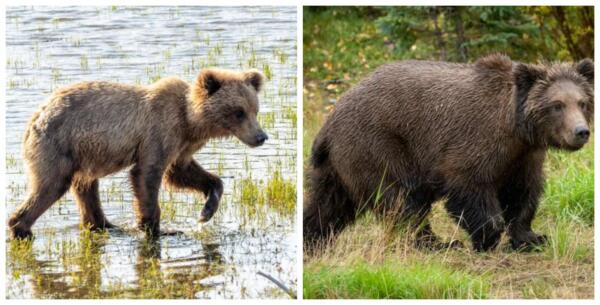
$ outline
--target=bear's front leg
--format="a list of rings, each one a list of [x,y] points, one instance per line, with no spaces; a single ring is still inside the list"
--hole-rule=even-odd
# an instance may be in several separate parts
[[[193,159],[189,159],[187,160],[180,160],[168,168],[166,175],[166,179],[169,184],[175,187],[194,190],[203,192],[207,198],[207,199],[200,216],[200,222],[206,222],[210,220],[217,211],[223,192],[223,185],[221,179],[205,170]]]
[[[508,225],[508,233],[510,237],[510,242],[511,246],[514,250],[529,251],[537,249],[547,243],[547,236],[534,233],[531,226],[538,206],[539,195],[536,190],[529,190],[514,188],[511,191],[507,189],[504,197],[512,197],[512,199],[502,199],[503,203],[506,207],[504,211],[504,217]]]
[[[163,173],[162,167],[146,162],[148,163],[139,163],[134,166],[130,173],[131,182],[133,187],[135,197],[134,206],[136,212],[138,227],[147,233],[150,237],[155,238],[160,237],[160,208],[158,202],[159,191]]]
[[[446,209],[450,214],[469,234],[472,240],[473,246],[476,251],[485,251],[492,250],[498,245],[505,226],[499,202],[493,189],[480,189],[476,188],[453,190],[446,203]]]
[[[499,193],[499,199],[504,212],[503,216],[508,226],[507,230],[510,237],[510,241],[511,247],[515,250],[528,251],[533,250],[547,243],[547,237],[544,235],[537,234],[532,231],[532,222],[534,218],[542,192],[543,188],[542,168],[543,160],[534,160],[527,161],[526,166],[521,167],[512,175],[512,179],[505,184],[501,189]]]

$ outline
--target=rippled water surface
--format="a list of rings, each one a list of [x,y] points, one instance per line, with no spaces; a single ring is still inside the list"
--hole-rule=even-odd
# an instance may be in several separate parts
[[[232,69],[258,68],[269,78],[261,96],[260,121],[270,137],[265,145],[251,150],[233,138],[211,142],[194,157],[207,169],[221,176],[225,186],[225,194],[218,213],[209,223],[199,226],[197,221],[205,199],[200,195],[161,190],[162,228],[183,231],[180,235],[162,237],[158,242],[149,242],[135,229],[131,193],[126,171],[101,179],[101,199],[105,213],[110,221],[125,230],[93,234],[79,228],[79,212],[69,193],[43,215],[33,227],[36,238],[33,243],[9,241],[7,245],[7,297],[12,298],[135,298],[289,298],[287,294],[257,272],[261,271],[281,281],[286,286],[296,290],[295,193],[296,115],[296,12],[294,7],[9,7],[6,14],[7,42],[7,110],[6,114],[7,146],[7,215],[25,199],[27,182],[20,146],[22,135],[28,120],[52,90],[64,85],[85,80],[110,80],[128,83],[148,84],[164,76],[175,75],[191,82],[202,67],[213,66]]]

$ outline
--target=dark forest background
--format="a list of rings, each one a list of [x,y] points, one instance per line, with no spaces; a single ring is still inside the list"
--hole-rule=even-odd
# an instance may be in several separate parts
[[[439,6],[435,7],[304,7],[304,77],[311,79],[337,80],[363,74],[383,62],[404,59],[430,59],[463,62],[475,61],[480,56],[494,52],[502,52],[516,60],[530,62],[545,60],[575,61],[584,58],[593,58],[594,42],[594,10],[592,6],[582,7],[568,6],[552,7],[546,6],[513,7],[509,6],[493,7],[448,7]]]

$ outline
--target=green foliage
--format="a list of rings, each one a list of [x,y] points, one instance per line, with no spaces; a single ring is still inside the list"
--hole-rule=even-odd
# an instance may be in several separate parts
[[[568,60],[576,60],[588,57],[593,59],[594,53],[594,8],[591,6],[564,6],[560,7],[548,6],[543,6],[539,7],[528,7],[528,11],[533,17],[535,22],[540,28],[541,38],[545,40],[546,45],[552,45],[556,47],[552,50],[548,50],[556,52],[555,57],[548,51],[546,57],[555,59]]]
[[[546,7],[472,6],[450,7],[305,7],[304,12],[304,74],[306,78],[326,80],[328,84],[356,79],[384,62],[402,59],[433,59],[464,62],[474,61],[481,56],[495,52],[502,52],[519,61],[534,62],[540,60],[552,60],[574,61],[586,57],[593,58],[593,32],[594,14],[593,7]]]
[[[304,48],[303,52],[304,60],[304,77],[329,80],[349,80],[351,76],[360,71],[367,71],[387,61],[392,60],[391,53],[383,47],[383,38],[375,26],[374,21],[377,16],[373,16],[365,9],[358,7],[314,8],[305,8],[303,38]]]
[[[555,7],[464,6],[460,7],[395,7],[383,8],[386,14],[375,21],[383,33],[390,36],[397,46],[396,53],[401,58],[433,58],[442,60],[459,61],[465,62],[493,52],[503,52],[517,60],[534,61],[543,59],[556,60],[570,60],[593,57],[593,7]]]
[[[454,270],[439,263],[431,262],[415,262],[410,264],[401,262],[390,262],[380,265],[374,265],[364,262],[359,262],[351,266],[339,267],[330,267],[312,266],[304,271],[304,299],[325,298],[397,299],[478,299],[485,298],[490,285],[481,277],[472,275],[465,272]]]

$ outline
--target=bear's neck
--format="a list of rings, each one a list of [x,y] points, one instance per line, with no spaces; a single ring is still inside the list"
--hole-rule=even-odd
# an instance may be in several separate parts
[[[516,96],[516,89],[514,85],[511,91],[510,98],[507,104],[508,109],[505,109],[506,117],[505,125],[507,130],[510,132],[513,137],[519,140],[517,143],[527,149],[534,150],[545,149],[545,145],[539,141],[538,136],[533,125],[528,122],[523,109],[519,106],[519,102]]]
[[[203,109],[203,105],[188,100],[185,129],[185,136],[193,143],[204,143],[211,139],[227,137],[228,133],[216,124],[216,118],[212,118],[208,112]]]

